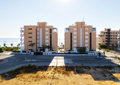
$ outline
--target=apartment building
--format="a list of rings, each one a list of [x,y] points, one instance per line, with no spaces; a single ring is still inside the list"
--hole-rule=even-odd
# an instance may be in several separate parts
[[[38,51],[39,51],[43,48],[43,44],[44,46],[48,46],[50,47],[50,51],[51,50],[57,51],[58,41],[58,36],[57,29],[52,26],[48,26],[46,22],[38,22],[37,25],[28,25],[24,26],[24,47],[25,51],[31,50],[35,52]]]
[[[86,47],[86,51],[96,50],[96,28],[92,28],[94,27],[90,25],[86,25],[85,22],[76,22],[75,25],[72,25],[65,29],[65,51],[69,51],[69,50],[73,51],[80,47]]]
[[[120,31],[119,29],[118,38],[118,49],[120,52]]]
[[[109,28],[105,28],[105,30],[100,32],[99,38],[99,42],[100,42],[108,48],[117,47],[118,43],[118,37],[119,31],[117,30],[112,30]]]

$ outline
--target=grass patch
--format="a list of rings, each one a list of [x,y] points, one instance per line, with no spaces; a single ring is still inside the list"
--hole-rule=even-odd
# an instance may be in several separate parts
[[[29,65],[27,66],[23,66],[14,70],[8,72],[1,75],[3,78],[10,79],[16,77],[16,75],[23,73],[33,73],[37,71],[37,66],[33,65]]]
[[[27,66],[23,66],[14,70],[8,72],[0,75],[1,77],[2,78],[7,80],[17,77],[21,77],[27,74],[31,74],[28,76],[31,77],[35,78],[33,77],[37,78],[35,77],[42,78],[51,78],[52,73],[53,74],[55,73],[57,74],[69,76],[71,75],[71,72],[75,73],[77,72],[79,74],[83,74],[88,73],[86,74],[91,74],[90,71],[92,70],[99,71],[97,70],[102,69],[104,72],[104,70],[108,70],[108,71],[114,68],[113,66],[96,67],[83,66],[79,66],[73,67],[75,66],[69,67],[53,67],[41,66],[29,65]],[[42,75],[50,75],[50,76],[40,76]],[[56,76],[55,78],[57,78]]]
[[[116,58],[119,60],[120,60],[120,57]]]
[[[6,73],[2,74],[2,76],[0,76],[0,84],[3,85],[8,85],[6,84],[13,85],[19,84],[32,85],[50,85],[51,78],[52,80],[53,78],[52,84],[57,85],[67,85],[67,83],[73,85],[79,85],[81,81],[81,85],[98,85],[98,81],[103,83],[103,84],[99,84],[102,85],[113,85],[109,83],[104,83],[103,82],[110,80],[110,81],[114,81],[114,82],[118,81],[116,77],[113,76],[113,73],[115,73],[114,68],[115,67],[110,66],[100,67],[94,67],[84,66],[80,66],[64,67],[66,66],[60,67],[55,67],[53,66],[49,67],[41,66],[30,65],[26,66],[23,66],[19,68]],[[10,81],[6,80],[8,79],[12,79]],[[113,70],[109,70],[112,69],[113,68]]]
[[[110,52],[110,49],[105,49],[106,52]]]

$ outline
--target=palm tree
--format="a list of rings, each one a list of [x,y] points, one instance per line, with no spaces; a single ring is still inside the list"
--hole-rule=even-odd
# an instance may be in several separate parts
[[[20,44],[21,43],[17,44],[17,50],[21,49],[20,48]]]
[[[18,46],[17,47],[19,48],[20,47],[20,43],[16,45]]]
[[[4,47],[5,52],[6,50],[6,46],[7,48],[6,43],[4,43],[3,45]]]
[[[3,47],[6,47],[6,43],[2,44],[5,46]]]
[[[50,46],[48,44],[47,48],[50,49]]]
[[[46,48],[50,49],[50,46],[48,45],[42,45],[42,48],[44,52]]]
[[[11,47],[13,48],[13,43],[11,43]]]
[[[33,51],[33,46],[34,48],[35,43],[31,43],[28,45],[32,47],[32,50],[30,51]]]
[[[112,50],[114,50],[115,46],[116,45],[112,44]]]

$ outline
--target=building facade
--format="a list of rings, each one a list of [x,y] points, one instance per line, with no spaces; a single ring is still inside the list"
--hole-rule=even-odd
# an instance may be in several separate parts
[[[86,47],[87,52],[88,51],[92,50],[96,50],[96,28],[92,28],[94,27],[90,25],[86,25],[85,22],[76,22],[75,25],[69,26],[69,27],[65,29],[65,40],[64,38],[65,42],[65,51],[71,51],[69,50],[73,51],[77,48],[82,47]]]
[[[35,51],[33,52],[40,51],[43,47],[44,46],[49,46],[50,50],[52,50],[57,51],[58,41],[58,36],[57,29],[52,26],[48,26],[46,22],[38,22],[37,25],[30,25],[24,26],[24,50],[26,51],[30,50]]]
[[[108,48],[110,48],[117,47],[118,43],[118,37],[119,31],[115,30],[111,30],[110,28],[105,28],[105,30],[103,32],[102,30],[99,36],[99,42],[106,46]]]
[[[120,52],[120,31],[119,29],[118,38],[118,49]]]

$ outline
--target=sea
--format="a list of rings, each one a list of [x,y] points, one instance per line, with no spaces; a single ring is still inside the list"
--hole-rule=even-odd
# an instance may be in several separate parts
[[[6,46],[10,47],[12,42],[13,44],[13,46],[18,46],[16,45],[20,44],[20,38],[0,38],[0,46],[4,46],[4,43],[6,43]]]

